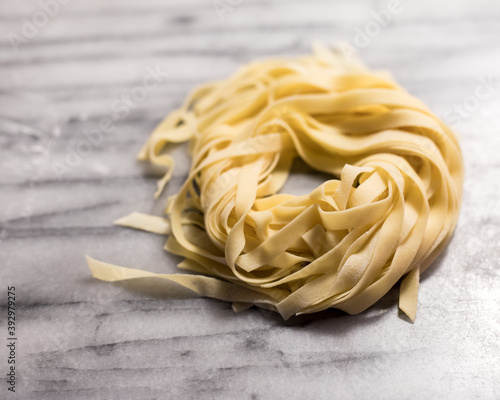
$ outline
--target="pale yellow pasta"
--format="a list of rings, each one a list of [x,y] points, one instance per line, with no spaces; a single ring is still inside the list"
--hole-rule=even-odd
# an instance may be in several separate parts
[[[400,308],[414,321],[416,313],[419,276],[444,248],[455,228],[460,207],[463,173],[461,153],[455,136],[427,107],[396,84],[388,74],[370,71],[357,62],[347,62],[341,55],[318,46],[312,55],[296,59],[280,59],[254,62],[242,68],[228,80],[202,86],[189,96],[181,108],[173,112],[156,128],[139,154],[139,159],[168,168],[158,185],[158,196],[172,174],[173,159],[163,151],[166,144],[190,140],[192,163],[190,174],[177,195],[169,199],[166,209],[167,219],[136,214],[121,219],[116,223],[169,235],[165,249],[186,258],[178,266],[199,274],[158,274],[107,264],[88,258],[94,277],[108,281],[150,278],[175,282],[201,295],[233,302],[233,309],[240,310],[255,305],[277,311],[286,319],[293,315],[316,312],[333,307],[355,315],[370,307],[403,277],[400,292]],[[333,176],[306,196],[296,196],[279,193],[289,174],[293,161],[299,157],[312,168]]]

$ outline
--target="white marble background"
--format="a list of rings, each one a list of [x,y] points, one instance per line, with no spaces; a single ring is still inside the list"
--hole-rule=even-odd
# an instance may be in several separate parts
[[[0,1],[0,325],[0,399],[357,399],[500,399],[500,287],[499,256],[500,232],[499,185],[500,163],[500,4],[496,1],[398,1],[384,27],[371,12],[391,9],[386,1],[199,0],[179,1],[151,0],[4,0]],[[255,58],[306,53],[315,38],[331,45],[343,40],[355,45],[370,67],[390,69],[402,85],[455,125],[461,139],[466,167],[463,208],[455,235],[447,250],[422,279],[417,322],[412,325],[398,313],[396,288],[368,312],[353,317],[334,311],[284,322],[276,315],[254,309],[235,315],[227,303],[205,299],[169,299],[92,280],[83,255],[119,264],[174,273],[176,258],[162,251],[163,238],[110,225],[114,219],[134,210],[158,214],[163,206],[153,200],[156,176],[135,161],[135,155],[155,124],[199,82],[226,77],[241,64]],[[17,287],[17,393],[7,392],[6,304],[9,285]],[[123,108],[123,95],[138,95],[148,67],[169,73],[158,76],[158,85],[131,106]],[[285,190],[294,192],[307,191],[323,179],[299,169]],[[174,193],[185,175],[189,160],[183,147],[174,150],[179,166],[166,194]],[[119,118],[98,144],[85,145],[85,133],[112,117]],[[360,44],[361,33],[367,29],[373,37]]]

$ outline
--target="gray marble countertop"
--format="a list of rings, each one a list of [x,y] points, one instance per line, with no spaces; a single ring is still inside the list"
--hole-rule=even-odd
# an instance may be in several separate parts
[[[143,0],[2,0],[0,4],[0,363],[0,399],[365,399],[500,399],[500,184],[500,23],[499,1],[392,1],[191,0],[187,1]],[[84,254],[112,263],[174,273],[178,259],[162,250],[164,238],[111,225],[113,220],[134,210],[159,214],[164,204],[153,199],[157,176],[136,162],[134,157],[156,123],[168,112],[180,104],[190,89],[202,82],[226,77],[241,64],[256,58],[307,53],[314,39],[332,46],[341,40],[351,44],[369,66],[391,70],[399,82],[455,127],[460,136],[466,170],[462,213],[452,242],[422,279],[416,324],[411,324],[397,312],[397,289],[391,290],[381,302],[356,317],[333,310],[284,322],[277,315],[254,308],[236,315],[225,302],[198,298],[169,299],[91,279]],[[16,393],[8,392],[7,286],[16,286]],[[177,192],[190,161],[182,146],[174,150],[178,166],[165,196]],[[299,169],[284,190],[307,191],[321,179]],[[141,90],[146,75],[155,79],[151,89]],[[94,134],[100,125],[107,127],[104,136]]]

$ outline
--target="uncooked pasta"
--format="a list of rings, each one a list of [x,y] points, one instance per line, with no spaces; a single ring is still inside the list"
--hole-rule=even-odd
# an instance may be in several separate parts
[[[192,162],[188,177],[177,194],[168,199],[164,217],[134,213],[119,220],[117,224],[168,235],[165,249],[184,258],[178,266],[197,274],[158,274],[138,269],[120,267],[88,258],[93,276],[106,281],[131,280],[145,278],[175,282],[200,295],[232,302],[236,312],[254,305],[276,311],[284,318],[334,308],[353,314],[362,312],[380,299],[401,279],[399,306],[413,322],[416,316],[419,276],[443,250],[456,226],[461,200],[463,167],[460,149],[455,135],[420,101],[401,88],[388,73],[370,71],[358,61],[348,60],[336,52],[316,45],[312,55],[297,58],[256,61],[244,66],[228,79],[199,87],[155,129],[139,154],[138,159],[167,168],[158,184],[157,197],[172,175],[174,160],[164,151],[167,144],[188,141]],[[332,177],[306,195],[297,196],[280,192],[296,158]]]

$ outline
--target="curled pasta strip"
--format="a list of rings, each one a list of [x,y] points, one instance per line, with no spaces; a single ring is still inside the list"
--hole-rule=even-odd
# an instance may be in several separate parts
[[[167,172],[158,185],[157,196],[172,174],[173,159],[163,151],[168,143],[190,141],[192,164],[189,176],[176,196],[169,199],[166,209],[167,219],[134,213],[116,223],[169,235],[165,249],[185,258],[178,266],[199,274],[158,274],[106,264],[89,258],[89,265],[95,277],[109,281],[149,278],[175,282],[201,295],[233,302],[233,309],[239,310],[256,305],[279,312],[286,319],[293,315],[316,312],[333,307],[355,315],[370,307],[401,279],[400,308],[414,321],[416,314],[419,276],[441,252],[452,234],[459,214],[463,176],[461,153],[456,137],[425,105],[398,86],[388,74],[370,71],[358,63],[347,63],[340,55],[318,46],[312,55],[296,59],[280,59],[254,62],[242,68],[228,80],[200,87],[191,94],[180,109],[173,112],[155,129],[139,155],[139,159],[167,167]],[[293,161],[299,157],[312,168],[333,176],[307,195],[297,196],[279,193],[289,174]]]

